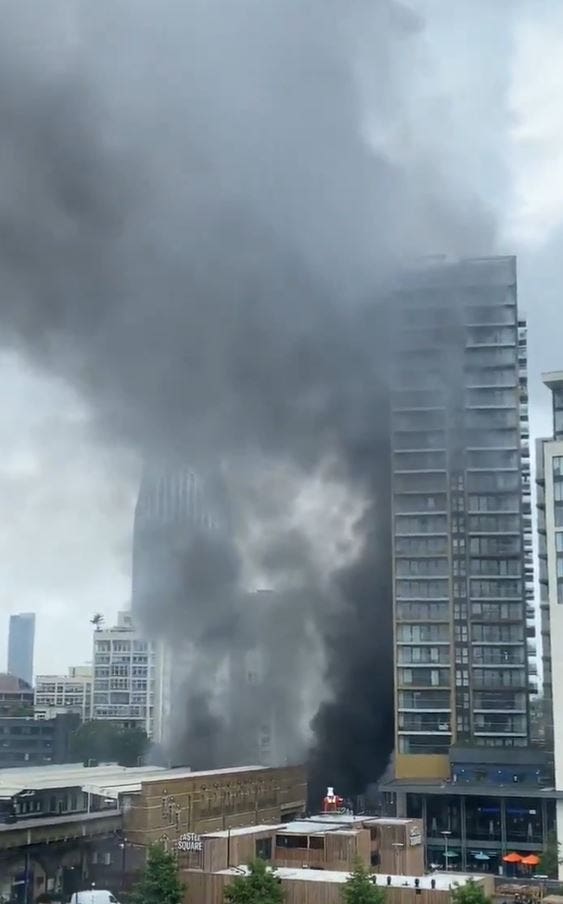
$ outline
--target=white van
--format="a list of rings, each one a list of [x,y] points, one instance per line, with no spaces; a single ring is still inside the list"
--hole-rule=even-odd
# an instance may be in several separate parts
[[[91,889],[75,892],[70,899],[70,904],[119,904],[115,896],[110,892],[106,890],[91,888]]]

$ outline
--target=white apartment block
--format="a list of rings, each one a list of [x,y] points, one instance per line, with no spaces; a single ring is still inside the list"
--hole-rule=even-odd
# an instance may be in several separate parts
[[[119,612],[117,625],[109,628],[99,628],[94,632],[93,645],[93,685],[91,718],[114,721],[125,727],[142,727],[154,741],[160,741],[162,732],[161,703],[160,656],[156,647],[148,642],[136,627],[130,612]]]
[[[93,671],[91,665],[70,667],[67,675],[37,675],[34,693],[34,706],[35,718],[41,720],[53,718],[59,713],[71,711],[78,713],[83,721],[90,718],[92,699],[92,677]]]
[[[538,542],[542,642],[543,656],[543,683],[547,726],[546,739],[549,746],[553,745],[555,773],[555,786],[558,791],[563,790],[563,657],[561,653],[563,646],[563,371],[543,375],[543,381],[552,393],[553,423],[553,437],[547,440],[539,440],[537,444],[536,464],[537,472]],[[563,800],[556,800],[557,837],[560,843],[563,838]],[[563,863],[559,864],[559,879],[563,878]]]

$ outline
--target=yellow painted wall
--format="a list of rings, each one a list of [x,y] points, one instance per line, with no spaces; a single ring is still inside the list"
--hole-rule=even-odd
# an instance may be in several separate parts
[[[448,779],[450,776],[450,770],[449,759],[447,755],[397,754],[395,760],[395,779]]]

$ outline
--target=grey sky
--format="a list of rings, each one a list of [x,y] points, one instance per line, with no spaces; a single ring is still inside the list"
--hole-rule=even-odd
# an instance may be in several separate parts
[[[563,11],[559,2],[446,2],[427,0],[415,4],[421,15],[413,51],[393,67],[394,80],[382,97],[377,87],[383,71],[370,52],[370,32],[355,50],[366,109],[366,129],[371,140],[404,163],[411,182],[431,171],[434,158],[443,171],[436,175],[459,186],[458,203],[470,206],[475,196],[498,215],[500,226],[499,250],[518,251],[521,304],[530,320],[530,374],[534,433],[546,429],[546,399],[537,386],[539,371],[563,366],[563,349],[558,338],[563,321],[559,292],[563,282],[561,243],[563,224],[563,114],[557,101],[563,88],[563,64],[555,62],[563,43]],[[3,579],[0,594],[0,639],[4,644],[9,612],[35,610],[38,616],[36,670],[49,671],[90,658],[90,615],[99,609],[109,621],[128,598],[132,515],[139,461],[134,451],[107,441],[108,431],[99,429],[99,417],[86,398],[53,376],[53,368],[22,361],[22,353],[8,348],[0,360],[2,387],[0,502],[4,516],[0,537],[0,561]],[[40,30],[27,45],[20,65],[31,66],[34,59],[56,67],[59,33],[55,19],[46,38]],[[130,116],[134,128],[147,110],[152,118],[168,88],[155,77],[152,95],[136,94]],[[96,77],[115,87],[114,109],[126,115],[129,98],[112,60]],[[151,57],[136,60],[134,45],[123,62],[122,74],[147,65]],[[425,219],[424,192],[413,193],[420,207],[413,213],[418,225]],[[354,261],[357,241],[352,231],[349,246],[338,250]],[[157,202],[174,204],[172,179]],[[65,46],[73,48],[74,35],[71,21],[65,23]],[[324,252],[333,237],[327,235],[318,247],[308,246],[310,255]],[[175,175],[181,162],[171,157],[165,163]],[[31,4],[27,16],[32,34],[35,17]],[[321,163],[329,169],[335,163],[329,152]],[[143,24],[149,33],[155,20],[147,16]],[[153,62],[158,72],[158,45],[155,41]],[[140,17],[152,4],[138,3]],[[290,217],[292,208],[281,207],[278,214]],[[326,204],[337,209],[337,193]],[[91,375],[79,369],[81,379],[88,383]],[[129,203],[127,184],[123,185],[124,203]],[[397,103],[392,116],[384,104]],[[157,31],[165,45],[171,36]],[[302,172],[304,183],[316,174]],[[171,77],[165,66],[159,77]],[[399,41],[395,52],[405,52]],[[165,147],[174,150],[173,139]]]

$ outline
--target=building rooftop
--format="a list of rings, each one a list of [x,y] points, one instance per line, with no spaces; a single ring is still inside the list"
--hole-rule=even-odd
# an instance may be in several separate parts
[[[12,797],[24,790],[41,790],[68,787],[80,787],[84,792],[117,799],[120,794],[140,791],[144,783],[177,779],[188,777],[200,778],[232,773],[240,773],[264,770],[263,766],[248,766],[193,772],[187,767],[171,769],[155,766],[125,767],[110,763],[97,766],[87,767],[82,764],[49,765],[36,767],[10,768],[0,770],[0,797]]]
[[[428,890],[432,888],[431,881],[435,880],[435,889],[445,891],[451,889],[454,885],[463,886],[472,879],[479,881],[483,879],[483,875],[466,874],[450,872],[446,873],[435,873],[423,876],[413,876],[391,875],[391,887],[415,887],[415,879],[419,879],[419,888]],[[288,880],[335,883],[345,883],[351,873],[344,871],[319,870],[303,868],[275,867],[276,876],[282,880]],[[240,866],[218,871],[218,875],[235,875],[248,874],[248,866]],[[371,877],[377,885],[387,887],[387,874],[375,874]]]
[[[556,386],[563,383],[563,371],[553,371],[549,372],[543,373],[541,377],[542,381],[546,386],[551,387]]]
[[[267,832],[278,831],[285,829],[285,825],[275,824],[271,825],[254,825],[206,833],[201,837],[208,838],[234,838],[238,836],[257,834]]]
[[[27,692],[32,693],[33,689],[26,681],[9,673],[0,673],[0,693],[16,693]]]

